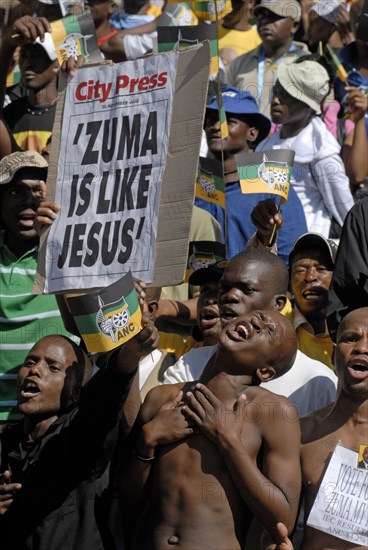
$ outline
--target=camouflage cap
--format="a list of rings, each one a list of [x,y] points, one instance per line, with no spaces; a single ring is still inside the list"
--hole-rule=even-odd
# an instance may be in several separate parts
[[[0,185],[6,184],[12,181],[15,175],[19,170],[27,168],[39,169],[45,171],[48,169],[48,162],[37,152],[33,151],[19,151],[4,157],[0,162]]]

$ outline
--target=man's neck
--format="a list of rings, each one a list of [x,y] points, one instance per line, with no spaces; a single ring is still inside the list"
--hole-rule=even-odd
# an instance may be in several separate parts
[[[224,152],[224,169],[225,185],[228,183],[233,183],[234,181],[238,181],[239,178],[237,168],[236,160],[234,154]],[[240,153],[248,153],[253,152],[246,146]],[[221,161],[221,154],[216,155],[216,160]]]
[[[265,55],[265,57],[272,59],[276,59],[280,57],[289,51],[293,41],[293,37],[291,37],[287,42],[279,46],[275,46],[271,44],[267,44],[265,43],[263,44],[263,48]]]
[[[315,335],[329,335],[328,330],[326,318],[327,312],[326,310],[323,310],[317,313],[319,314],[314,316],[307,315],[302,312],[302,313],[307,321],[308,325],[304,327],[307,331]]]
[[[252,377],[248,375],[238,375],[230,374],[220,366],[215,355],[210,359],[205,368],[199,381],[204,384],[215,394],[218,399],[224,403],[234,403],[239,398],[241,394],[245,392],[248,387],[254,385]]]
[[[30,239],[26,239],[18,238],[10,232],[5,232],[5,237],[4,241],[9,250],[18,258],[22,257],[25,253],[37,246],[39,242],[38,236]]]
[[[56,102],[57,98],[57,78],[55,77],[46,87],[40,90],[36,91],[30,91],[28,99],[30,105],[35,106],[51,106]]]
[[[311,121],[314,115],[309,113],[304,118],[294,123],[289,123],[283,124],[281,128],[280,133],[281,138],[285,139],[290,137],[294,137],[300,133]]]
[[[103,38],[111,33],[112,29],[110,25],[109,20],[103,20],[100,24],[96,29],[96,33],[97,39]]]
[[[248,21],[247,8],[244,3],[238,11],[230,13],[227,17],[225,17],[222,24],[225,28],[234,30],[245,31],[250,30],[251,26]]]
[[[31,417],[26,416],[24,422],[24,432],[27,442],[32,442],[41,437],[45,434],[51,425],[57,420],[58,416],[55,415],[49,418],[38,420]]]
[[[337,397],[335,404],[331,413],[336,420],[340,420],[350,430],[355,430],[361,428],[365,434],[368,427],[368,400],[367,395],[352,394],[348,394],[344,391],[340,390]]]

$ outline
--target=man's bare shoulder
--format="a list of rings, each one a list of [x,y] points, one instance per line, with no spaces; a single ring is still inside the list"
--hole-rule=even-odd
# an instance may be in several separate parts
[[[272,392],[263,387],[249,387],[246,393],[247,398],[254,409],[254,413],[258,420],[262,422],[263,429],[268,431],[271,426],[274,430],[275,425],[278,429],[283,425],[290,422],[299,424],[299,418],[297,409],[288,398]]]

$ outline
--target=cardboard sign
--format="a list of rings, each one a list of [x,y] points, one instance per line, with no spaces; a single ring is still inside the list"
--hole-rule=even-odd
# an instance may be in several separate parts
[[[51,230],[46,228],[41,237],[38,267],[33,293],[96,289],[112,284],[131,268],[134,276],[148,282],[152,281],[156,287],[183,282],[187,262],[189,230],[194,200],[194,191],[203,123],[210,62],[210,46],[206,43],[182,52],[158,55],[116,65],[99,65],[98,70],[112,68],[117,72],[117,77],[129,74],[129,64],[136,68],[127,90],[113,100],[109,99],[109,79],[103,78],[89,86],[88,72],[92,67],[80,70],[64,92],[60,92],[55,119],[47,185],[47,200],[64,201],[64,221],[57,220]],[[154,85],[159,74],[170,71],[178,55],[179,60],[176,75],[170,78],[170,88],[175,87],[175,101],[170,130],[168,90],[156,90],[159,94],[153,94],[149,87]],[[79,107],[78,112],[67,127],[65,139],[61,133],[65,123],[65,112],[72,98],[70,88],[86,97],[84,111]],[[139,70],[150,68],[155,76],[151,82],[137,78]],[[160,178],[152,175],[153,165],[157,167],[158,177],[166,162],[160,198]],[[88,111],[96,104],[98,116],[89,114],[90,125],[87,130]],[[147,87],[147,91],[130,92],[130,85]],[[80,143],[82,145],[74,157],[66,152]],[[85,262],[86,257],[93,253],[90,244],[101,253]],[[96,163],[82,164],[86,153]],[[114,109],[120,109],[121,117],[109,115]],[[169,157],[165,140],[170,132]],[[67,160],[65,165],[58,162],[61,153]],[[124,235],[130,243],[128,248],[121,242]],[[99,140],[92,143],[99,124]],[[120,255],[121,262],[110,261],[115,252],[115,258]],[[130,133],[125,132],[121,141],[123,123]],[[58,262],[64,265],[61,277]],[[115,188],[118,194],[115,201],[112,196]],[[126,159],[116,159],[121,152]],[[157,111],[165,115],[158,120]],[[117,244],[114,238],[114,230],[118,236]],[[113,226],[119,223],[120,232]],[[75,225],[80,225],[75,236]],[[154,176],[155,185],[149,184]],[[92,186],[96,192],[92,199]],[[72,266],[76,258],[79,265]],[[106,230],[106,240],[101,229]]]
[[[238,170],[240,184],[242,193],[246,194],[251,193],[268,193],[281,196],[281,203],[287,202],[293,161],[295,154],[293,150],[285,150],[279,149],[247,154],[236,155],[236,159]]]
[[[307,521],[307,525],[324,532],[334,537],[359,545],[368,546],[368,470],[358,469],[357,464],[358,453],[338,445],[333,454],[322,481],[317,495]]]
[[[132,275],[129,271],[123,278],[102,290],[83,295],[79,297],[67,298],[67,302],[88,352],[100,352],[113,350],[126,342],[142,330],[142,317]]]

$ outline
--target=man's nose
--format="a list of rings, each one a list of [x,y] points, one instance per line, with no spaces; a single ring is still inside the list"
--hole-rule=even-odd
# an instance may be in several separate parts
[[[208,294],[210,295],[206,295],[205,300],[205,304],[208,305],[213,305],[218,303],[217,294]]]
[[[311,267],[307,269],[305,275],[305,280],[308,282],[312,281],[317,279],[317,271],[315,267]]]

